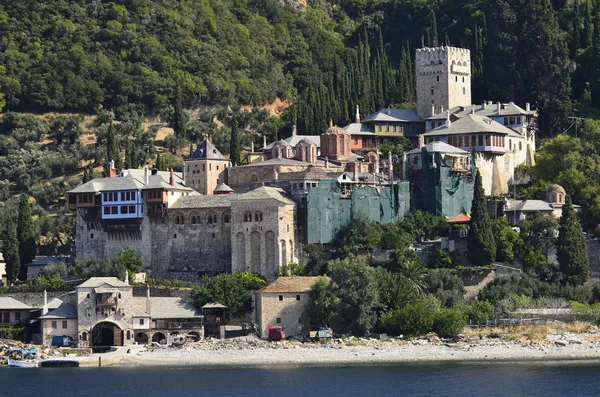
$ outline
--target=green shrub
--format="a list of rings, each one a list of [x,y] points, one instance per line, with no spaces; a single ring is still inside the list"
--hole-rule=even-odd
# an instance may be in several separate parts
[[[432,331],[437,312],[440,310],[441,304],[439,300],[433,296],[428,295],[415,302],[406,304],[403,308],[383,314],[381,318],[381,326],[388,334],[393,335],[405,334],[410,335],[417,335],[426,333]]]
[[[463,331],[466,324],[466,318],[463,312],[457,308],[453,309],[443,309],[437,312],[433,324],[433,330],[439,337],[452,337],[457,335]]]
[[[486,301],[477,300],[472,302],[466,306],[465,311],[468,319],[475,323],[482,323],[492,318],[494,314],[494,306],[490,302]]]

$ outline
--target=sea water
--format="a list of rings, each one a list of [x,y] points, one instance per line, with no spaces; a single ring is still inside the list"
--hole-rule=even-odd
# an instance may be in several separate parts
[[[462,363],[450,363],[354,366],[305,367],[287,366],[248,368],[156,367],[136,367],[5,369],[0,369],[0,396],[65,397],[71,396],[100,397],[131,397],[242,396],[462,396],[600,396],[600,363],[596,362]]]

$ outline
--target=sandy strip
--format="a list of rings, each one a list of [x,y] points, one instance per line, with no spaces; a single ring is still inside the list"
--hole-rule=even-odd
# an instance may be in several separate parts
[[[347,347],[337,348],[315,347],[307,348],[299,347],[270,349],[266,348],[239,350],[206,350],[190,348],[176,349],[172,348],[152,351],[143,350],[122,355],[122,359],[114,363],[121,366],[256,366],[283,365],[318,365],[341,364],[381,364],[448,361],[541,360],[545,361],[560,360],[581,360],[600,359],[600,347],[593,345],[574,345],[538,348],[502,342],[495,345],[474,346],[467,344],[425,345],[415,345],[411,344],[384,347],[374,346]]]

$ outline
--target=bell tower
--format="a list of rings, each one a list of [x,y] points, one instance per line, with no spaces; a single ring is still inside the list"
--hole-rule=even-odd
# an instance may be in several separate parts
[[[470,50],[446,46],[442,47],[416,49],[416,82],[417,112],[421,118],[427,118],[457,106],[471,106],[471,69]]]

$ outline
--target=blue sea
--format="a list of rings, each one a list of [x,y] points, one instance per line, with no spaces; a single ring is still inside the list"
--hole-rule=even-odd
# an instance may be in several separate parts
[[[253,396],[474,396],[600,396],[600,363],[596,362],[460,363],[450,363],[401,365],[305,367],[290,366],[251,368],[151,367],[137,368],[114,367],[94,368],[80,368],[0,369],[0,396],[17,396],[64,397],[68,396],[103,397],[116,396],[120,397]]]

